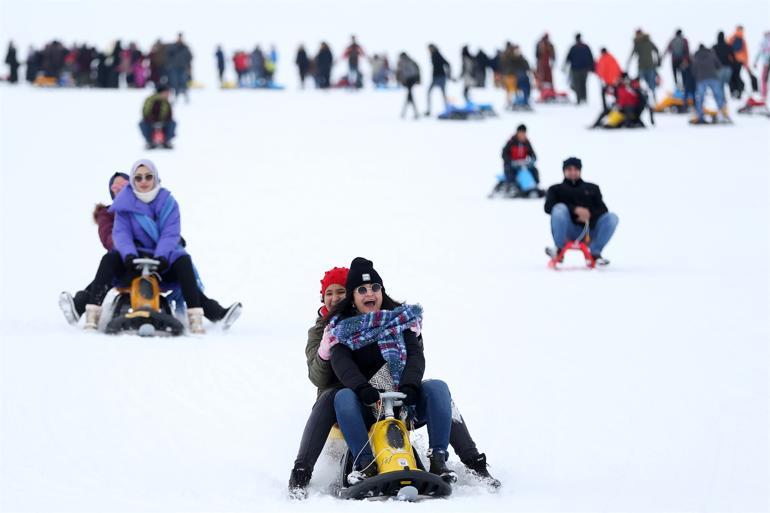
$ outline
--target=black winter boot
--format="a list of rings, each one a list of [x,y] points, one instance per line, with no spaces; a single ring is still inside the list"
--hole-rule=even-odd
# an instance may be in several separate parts
[[[463,461],[468,469],[469,473],[473,475],[489,487],[495,489],[499,488],[501,486],[501,482],[493,477],[487,469],[488,465],[486,461],[486,457],[484,453],[481,453],[474,457]]]
[[[448,454],[446,451],[438,450],[434,450],[430,449],[428,453],[430,464],[429,472],[441,477],[446,482],[450,484],[457,482],[457,474],[446,466],[446,462],[448,458]]]
[[[307,467],[303,466],[295,465],[291,472],[289,484],[289,495],[291,499],[301,500],[307,498],[307,487],[311,478],[312,473]]]

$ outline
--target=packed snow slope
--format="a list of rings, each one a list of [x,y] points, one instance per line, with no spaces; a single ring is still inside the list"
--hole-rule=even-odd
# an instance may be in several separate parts
[[[415,511],[768,511],[770,311],[768,119],[736,117],[734,126],[690,127],[684,117],[660,115],[652,130],[587,131],[599,108],[596,95],[588,106],[538,106],[535,112],[466,123],[398,119],[403,92],[296,91],[287,68],[287,92],[197,90],[174,110],[180,127],[174,151],[146,152],[136,125],[145,91],[82,91],[0,87],[0,510],[5,511],[352,511],[408,508]],[[444,378],[503,489],[491,495],[463,474],[451,498],[411,505],[343,503],[325,494],[336,473],[336,461],[324,455],[316,467],[309,500],[297,504],[286,499],[286,483],[315,391],[306,377],[303,349],[319,303],[319,280],[324,270],[360,255],[371,258],[393,297],[425,307],[426,377]],[[210,295],[225,303],[243,301],[244,315],[227,334],[209,324],[206,336],[159,340],[88,334],[67,326],[55,303],[58,292],[83,288],[92,278],[103,251],[90,215],[95,202],[108,202],[107,178],[142,156],[151,158],[181,206],[183,233]],[[604,253],[613,263],[605,270],[555,272],[547,269],[543,248],[552,241],[541,201],[486,200],[500,166],[499,150],[519,123],[527,123],[545,186],[561,180],[560,162],[571,154],[583,158],[585,179],[600,184],[608,207],[620,217],[618,231]],[[608,31],[622,47],[637,24],[656,29],[658,44],[678,25],[708,34],[735,24],[708,2],[666,8],[654,2],[627,23],[608,3],[547,2],[543,8],[524,3],[480,2],[482,8],[508,9],[529,45],[542,28],[565,30],[561,52],[579,12],[606,7],[617,21],[605,24],[586,13],[581,30]],[[3,35],[8,34],[9,17],[44,5],[35,41],[57,34],[70,40],[87,36],[50,28],[57,11],[67,6],[74,19],[92,3],[4,2]],[[192,44],[229,35],[225,25],[204,32],[203,7],[169,2],[158,7],[161,19],[176,13]],[[326,34],[357,32],[366,46],[372,16],[352,5],[349,12],[326,18]],[[519,38],[502,30],[499,18],[480,15],[495,31],[468,22],[460,25],[469,40]],[[419,34],[392,27],[390,49],[403,34],[419,53],[435,28],[402,15]],[[447,15],[438,4],[375,4],[389,20],[393,9],[414,9],[417,20]],[[750,25],[765,6],[737,3],[751,39],[763,29]],[[462,44],[447,26],[436,24],[447,54]],[[292,2],[276,9],[275,23],[287,23],[289,7],[314,7]],[[490,89],[473,93],[500,108],[501,92]],[[263,11],[245,4],[223,3],[217,17],[236,5],[255,16]],[[96,13],[114,33],[125,29],[103,11]],[[159,22],[151,15],[146,40],[151,42]],[[705,4],[704,19],[685,16]],[[460,84],[450,85],[450,96],[460,97]],[[462,4],[450,1],[446,8],[456,14]],[[454,454],[449,463],[463,473]]]

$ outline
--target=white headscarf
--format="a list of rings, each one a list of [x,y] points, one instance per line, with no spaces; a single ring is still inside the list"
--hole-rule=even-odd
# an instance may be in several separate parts
[[[160,178],[155,165],[150,159],[139,159],[132,165],[130,173],[130,185],[136,197],[145,203],[150,203],[155,199],[160,190]],[[154,188],[147,192],[141,192],[134,187],[134,180],[137,168],[143,166],[150,170],[154,176]]]

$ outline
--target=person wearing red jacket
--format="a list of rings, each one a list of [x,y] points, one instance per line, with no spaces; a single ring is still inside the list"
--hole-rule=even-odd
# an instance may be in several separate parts
[[[113,265],[113,260],[120,257],[114,249],[114,244],[112,236],[114,220],[115,215],[109,211],[109,206],[100,203],[95,206],[93,213],[93,218],[98,227],[98,233],[101,244],[107,251],[100,263],[100,268],[105,268]],[[76,325],[85,311],[91,295],[91,283],[86,288],[77,292],[74,297],[69,292],[63,291],[59,297],[59,305],[67,321],[72,325]],[[237,319],[242,305],[236,302],[226,309],[215,300],[208,297],[201,291],[201,301],[205,317],[214,323],[223,319],[228,327]],[[113,200],[116,196],[129,182],[129,175],[121,172],[116,172],[110,178],[108,183],[110,195]],[[186,245],[183,238],[181,244]]]

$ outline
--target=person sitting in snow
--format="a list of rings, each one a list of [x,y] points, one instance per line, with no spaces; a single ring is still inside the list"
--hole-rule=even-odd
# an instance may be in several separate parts
[[[112,236],[115,214],[109,211],[109,206],[100,203],[95,206],[93,213],[93,220],[97,225],[100,242],[107,251],[101,260],[96,275],[113,275],[119,256],[114,250],[114,244]],[[93,282],[72,296],[68,291],[62,292],[59,297],[59,305],[68,323],[75,326],[86,310],[86,306],[89,302],[101,304],[103,297],[93,298]],[[201,291],[201,302],[205,317],[213,322],[222,321],[225,329],[229,328],[237,319],[240,313],[241,303],[235,303],[225,310],[216,300],[209,298]],[[115,172],[108,181],[109,194],[113,200],[129,182],[129,175],[121,172]],[[184,238],[179,238],[182,246],[186,245]]]
[[[622,73],[618,81],[608,89],[615,96],[615,102],[611,107],[604,109],[594,124],[593,128],[601,127],[608,128],[622,128],[645,127],[640,117],[647,106],[646,96],[642,90],[638,79],[631,79],[626,73]],[[651,122],[654,122],[651,111]]]
[[[142,112],[142,119],[139,124],[140,129],[142,134],[145,139],[148,149],[153,149],[159,146],[153,139],[153,133],[156,128],[162,130],[164,138],[162,146],[168,149],[172,148],[171,141],[175,135],[176,123],[173,119],[171,104],[169,100],[170,92],[169,87],[160,84],[157,88],[156,93],[147,98],[144,102]]]
[[[321,280],[321,300],[323,304],[318,311],[315,324],[309,329],[305,352],[309,380],[318,388],[317,398],[304,428],[300,445],[290,476],[289,485],[290,498],[303,499],[307,496],[307,489],[316,463],[322,451],[329,433],[331,429],[337,421],[334,406],[334,400],[337,393],[342,387],[332,368],[330,338],[324,336],[324,322],[329,314],[347,295],[346,285],[349,269],[345,267],[334,267],[326,272]],[[497,488],[501,486],[500,482],[489,474],[485,454],[479,452],[470,434],[464,419],[452,401],[452,421],[450,435],[450,443],[455,452],[471,473],[491,488]],[[422,334],[417,339],[422,345]]]
[[[578,239],[588,223],[590,239],[588,246],[596,265],[605,266],[610,262],[602,256],[602,251],[613,235],[618,223],[618,216],[610,212],[604,203],[600,189],[597,185],[582,181],[582,163],[579,158],[571,157],[563,162],[564,179],[562,183],[551,186],[547,192],[544,208],[546,213],[551,215],[551,229],[555,247],[546,247],[546,253],[552,258],[558,256],[564,246],[569,242]]]
[[[505,181],[497,184],[494,191],[495,192],[505,189],[506,194],[511,194],[517,197],[527,197],[531,195],[541,197],[545,194],[538,186],[540,182],[539,172],[535,165],[536,155],[527,135],[526,125],[522,124],[517,127],[516,132],[506,143],[502,149],[503,169]]]
[[[143,159],[133,163],[128,182],[117,195],[108,212],[114,215],[112,234],[113,250],[106,254],[93,281],[85,309],[86,319],[84,329],[97,330],[101,313],[101,304],[106,294],[110,289],[115,278],[130,276],[135,272],[134,259],[141,257],[149,257],[161,261],[157,271],[164,282],[179,282],[188,313],[190,333],[204,334],[202,318],[204,314],[200,286],[191,258],[181,243],[179,206],[166,188],[161,188],[157,170],[152,161]],[[235,321],[232,317],[240,314],[240,302],[229,308],[224,317],[231,316],[230,322]]]

